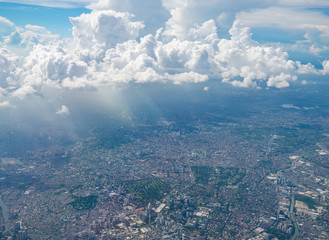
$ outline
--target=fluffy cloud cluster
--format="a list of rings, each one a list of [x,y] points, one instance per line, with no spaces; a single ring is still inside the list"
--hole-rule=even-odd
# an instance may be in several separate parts
[[[2,87],[2,89],[7,87],[13,84],[15,78],[17,65],[18,61],[18,57],[11,53],[11,52],[4,48],[0,48],[0,90]]]
[[[16,25],[6,18],[0,16],[0,40],[2,37],[3,41],[0,41],[0,47],[1,45],[13,48],[18,47],[26,48],[29,52],[33,46],[37,44],[48,44],[54,42],[58,40],[58,36],[52,34],[43,27],[39,26],[31,25],[26,25],[24,28],[15,26]]]
[[[18,47],[31,48],[35,45],[40,44],[48,44],[52,42],[54,42],[58,40],[58,36],[52,34],[43,27],[39,26],[31,25],[26,25],[25,28],[15,28],[15,30],[9,35],[4,37],[4,42],[9,45]]]
[[[210,0],[206,1],[190,0],[174,1],[176,0],[163,0],[163,5],[171,14],[171,18],[167,21],[166,26],[166,34],[170,36],[174,35],[180,38],[184,38],[188,35],[188,30],[192,27],[197,23],[200,24],[210,19],[214,19],[218,25],[226,29],[231,27],[233,22],[235,18],[235,13],[244,10],[267,7],[272,5],[274,0],[258,0],[242,1],[220,0]]]
[[[274,2],[270,0],[264,1],[254,0],[237,7],[232,2],[227,0],[202,2],[194,0],[184,1],[162,0],[163,7],[171,12],[171,16],[166,23],[156,33],[143,36],[140,33],[146,25],[129,13],[103,9],[107,7],[119,8],[118,2],[113,0],[102,0],[96,4],[89,5],[95,10],[90,13],[71,18],[73,39],[60,40],[42,27],[28,25],[23,28],[17,28],[8,20],[1,18],[0,32],[4,37],[3,46],[0,50],[0,97],[8,95],[19,98],[23,98],[27,95],[41,92],[44,87],[69,88],[101,87],[107,85],[132,83],[141,83],[158,81],[179,84],[186,82],[203,82],[209,79],[218,79],[238,87],[258,87],[262,86],[282,88],[289,86],[291,82],[296,81],[300,74],[329,74],[329,62],[323,62],[323,70],[316,70],[312,64],[303,64],[289,60],[288,54],[278,47],[260,44],[252,39],[252,35],[249,28],[244,26],[240,21],[236,21],[230,26],[228,38],[221,38],[218,33],[218,27],[225,17],[225,12],[216,17],[216,9],[220,8],[230,10],[237,8],[236,11],[253,6],[270,6]],[[27,46],[32,49],[27,56],[17,57],[8,50],[12,45]],[[123,9],[131,7],[134,1],[126,0],[120,5]],[[237,16],[247,22],[247,11]],[[192,18],[194,14],[204,21],[195,23]],[[8,102],[0,100],[0,106],[6,106]],[[63,107],[58,114],[67,112]],[[294,4],[294,1],[286,1],[285,4]],[[209,14],[215,18],[209,20]],[[141,1],[145,4],[150,1]]]
[[[0,48],[0,107],[7,107],[10,105],[9,102],[2,100],[3,96],[7,95],[9,90],[12,86],[13,85],[15,85],[16,75],[16,69],[18,61],[18,57],[17,57],[4,48]]]
[[[139,34],[139,30],[144,27],[143,23],[139,22],[134,22],[130,20],[132,15],[125,13],[119,13],[112,10],[103,10],[99,11],[95,11],[90,14],[82,14],[81,16],[73,18],[73,17],[69,19],[73,25],[73,35],[75,39],[79,43],[80,47],[85,48],[90,48],[95,45],[104,45],[105,48],[115,47],[119,43],[125,42],[132,39],[136,39]]]
[[[34,89],[39,89],[44,84],[60,87],[74,88],[91,86],[96,87],[117,83],[137,82],[139,83],[157,81],[171,81],[175,83],[207,81],[209,77],[214,78],[221,78],[226,82],[242,87],[257,86],[259,81],[268,81],[268,86],[281,87],[288,87],[290,81],[296,80],[297,65],[288,59],[288,55],[277,48],[269,47],[264,47],[252,40],[249,29],[236,22],[230,30],[231,39],[220,39],[217,35],[217,30],[214,19],[189,29],[188,40],[183,40],[177,37],[168,40],[164,32],[159,31],[157,36],[148,35],[136,41],[138,31],[143,25],[139,22],[130,21],[130,14],[118,14],[112,11],[97,11],[90,14],[85,14],[72,20],[74,27],[74,40],[65,46],[61,44],[49,46],[37,45],[25,60],[23,75],[23,86],[30,86]],[[110,37],[113,28],[116,32]]]

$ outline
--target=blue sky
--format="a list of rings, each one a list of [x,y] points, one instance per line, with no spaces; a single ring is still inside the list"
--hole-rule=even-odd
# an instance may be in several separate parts
[[[51,31],[52,33],[59,34],[64,37],[72,37],[72,25],[70,21],[69,22],[69,17],[73,17],[81,15],[83,13],[88,13],[92,11],[83,7],[75,8],[59,8],[31,5],[12,3],[4,2],[0,2],[0,15],[8,19],[18,26],[24,26],[28,24],[36,25],[40,25],[45,27]]]
[[[269,88],[285,88],[297,84],[308,84],[305,79],[328,76],[329,69],[329,0],[209,0],[205,1],[193,0],[99,0],[70,1],[36,0],[17,1],[0,1],[0,108],[14,107],[13,100],[24,100],[27,96],[44,95],[44,89],[94,89],[124,85],[157,82],[164,84],[181,84],[216,80],[236,87]]]

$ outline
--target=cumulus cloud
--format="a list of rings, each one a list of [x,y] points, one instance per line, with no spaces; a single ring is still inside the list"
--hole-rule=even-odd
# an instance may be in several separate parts
[[[289,87],[289,82],[298,80],[297,79],[297,77],[289,74],[280,73],[282,74],[276,76],[270,77],[267,83],[267,86],[271,87],[282,88]]]
[[[62,104],[61,109],[59,109],[56,113],[56,115],[69,115],[70,113],[69,108],[67,106],[63,105]]]
[[[239,22],[236,22],[230,30],[231,40],[223,39],[218,43],[219,53],[214,57],[218,65],[223,67],[221,75],[223,77],[223,81],[232,83],[235,86],[243,87],[258,86],[257,82],[268,81],[268,86],[283,87],[289,87],[289,81],[295,80],[295,76],[288,78],[284,78],[285,84],[273,84],[273,81],[278,82],[282,75],[294,75],[296,70],[296,66],[294,62],[288,59],[288,54],[279,48],[269,47],[262,46],[262,45],[251,39],[250,29],[242,26]],[[235,78],[240,78],[244,81],[237,81]]]
[[[323,61],[322,66],[323,64],[323,69],[322,74],[324,75],[329,74],[329,61],[328,60],[324,60],[326,61]]]
[[[25,58],[25,62],[24,66],[23,66],[25,70],[22,74],[23,81],[25,85],[33,86],[39,87],[46,83],[52,86],[60,87],[62,81],[67,78],[71,78],[84,76],[86,73],[87,63],[80,60],[78,56],[73,53],[66,47],[64,47],[59,44],[50,46],[39,45],[35,46],[33,50],[30,55]]]
[[[59,36],[53,34],[44,27],[35,25],[29,25],[29,24],[24,27],[18,27],[13,23],[9,20],[5,18],[0,16],[0,37],[2,38],[2,42],[0,39],[0,43],[3,47],[12,48],[21,48],[26,51],[30,51],[34,45],[41,44],[45,45],[50,44],[59,40]]]
[[[243,87],[258,86],[258,82],[269,81],[268,86],[279,87],[287,87],[291,81],[295,81],[297,68],[307,68],[288,59],[288,55],[279,48],[265,47],[251,39],[250,29],[237,22],[233,26],[230,31],[231,39],[220,39],[216,33],[216,26],[213,20],[207,21],[199,26],[195,26],[189,30],[189,40],[182,40],[176,37],[171,40],[161,40],[164,33],[158,33],[157,37],[150,35],[144,37],[137,41],[136,36],[141,23],[129,22],[129,15],[117,14],[110,10],[97,13],[85,14],[80,18],[72,20],[75,25],[73,40],[83,45],[90,45],[94,43],[93,47],[72,49],[68,46],[57,45],[49,46],[38,45],[25,60],[24,82],[35,89],[44,84],[60,87],[67,87],[71,88],[88,86],[97,87],[117,83],[163,81],[168,81],[177,84],[185,82],[202,82],[210,78],[223,78],[223,82],[228,82],[235,86]],[[113,22],[122,22],[115,27],[120,28],[113,38],[104,36],[112,34],[111,27]],[[95,27],[95,31],[90,33],[80,26],[87,20],[91,21],[89,28]],[[97,30],[104,29],[108,26],[107,32]],[[139,27],[131,29],[131,25]]]
[[[274,1],[262,1],[258,0],[243,2],[238,6],[227,0],[214,0],[203,2],[192,0],[188,1],[158,0],[171,15],[167,22],[156,33],[144,35],[140,34],[145,25],[141,20],[127,12],[118,12],[118,10],[128,10],[137,4],[131,0],[123,0],[121,6],[117,0],[103,0],[88,6],[94,10],[87,14],[70,18],[73,28],[73,39],[61,40],[41,26],[27,25],[23,28],[13,27],[4,38],[4,44],[11,45],[29,46],[31,50],[27,56],[19,57],[4,48],[0,49],[0,84],[3,96],[10,96],[22,99],[27,96],[42,91],[45,87],[64,88],[99,88],[103,86],[118,84],[155,82],[167,82],[176,84],[204,82],[210,79],[217,79],[237,87],[274,87],[278,88],[289,87],[291,83],[297,81],[298,76],[302,74],[329,74],[329,65],[327,61],[323,62],[323,70],[318,70],[312,65],[290,60],[288,53],[281,48],[273,45],[265,45],[253,40],[250,28],[245,26],[242,21],[251,26],[255,25],[249,15],[252,11],[259,14],[254,17],[265,17]],[[237,15],[237,19],[230,27],[227,38],[220,38],[218,18],[225,18],[226,11],[238,12],[242,9],[249,9],[256,6],[265,8],[261,10],[244,11]],[[318,29],[326,23],[321,23],[316,20],[308,21],[311,25],[322,24]],[[296,21],[292,23],[292,28],[304,28]],[[293,4],[293,0],[286,3],[281,0],[280,4]],[[265,19],[269,24],[274,16]],[[145,4],[150,1],[142,1],[141,5]],[[283,15],[290,13],[288,9]],[[326,21],[326,15],[321,19]],[[3,20],[9,26],[10,22]],[[61,107],[64,112],[66,108]]]
[[[30,29],[24,28],[16,28],[14,32],[13,32],[9,35],[4,37],[4,41],[6,44],[15,46],[19,47],[23,47],[32,49],[34,45],[41,44],[50,44],[58,40],[60,36],[51,34],[51,32],[47,31],[39,31],[43,28],[42,27],[38,28],[36,28],[40,26],[34,26],[34,27]]]
[[[298,68],[297,73],[300,74],[313,74],[317,75],[320,74],[320,71],[314,67],[315,66],[310,63],[306,64],[301,64],[301,62],[297,61],[296,62]]]
[[[19,58],[8,50],[4,48],[0,48],[0,88],[6,88],[13,85],[14,81],[17,77],[17,66]]]
[[[94,11],[89,14],[83,14],[78,17],[71,17],[70,20],[73,25],[73,34],[74,38],[78,41],[81,47],[87,48],[93,45],[98,44],[104,44],[107,48],[116,46],[116,44],[124,42],[131,39],[136,39],[139,34],[139,30],[143,28],[144,24],[140,22],[130,21],[133,15],[126,13],[116,12],[112,10],[103,10],[99,11]]]
[[[139,1],[133,0],[99,0],[101,1],[96,1],[90,4],[87,8],[94,10],[107,10],[111,9],[117,12],[127,12],[132,13],[137,21],[141,21],[145,24],[145,28],[141,29],[140,33],[141,32],[143,36],[150,34],[154,34],[159,28],[163,27],[164,23],[170,18],[170,14],[167,9],[164,8],[161,0],[137,0]]]
[[[261,8],[270,6],[276,1],[270,0],[257,0],[245,1],[241,0],[237,1],[223,0],[210,0],[206,1],[190,0],[174,1],[176,0],[163,0],[163,5],[171,14],[171,18],[167,21],[166,26],[166,35],[179,37],[180,38],[186,38],[189,29],[196,24],[200,24],[210,19],[216,19],[221,26],[226,25],[231,26],[233,21],[235,17],[235,13],[246,9]]]

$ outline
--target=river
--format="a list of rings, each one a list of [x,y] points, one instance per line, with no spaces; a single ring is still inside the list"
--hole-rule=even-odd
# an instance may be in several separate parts
[[[8,230],[8,219],[7,208],[5,204],[1,198],[0,199],[0,207],[1,209],[2,217],[4,221],[5,232],[9,231]]]

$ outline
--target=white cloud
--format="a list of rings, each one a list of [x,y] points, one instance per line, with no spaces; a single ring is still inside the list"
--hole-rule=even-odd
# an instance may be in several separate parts
[[[48,32],[45,27],[36,25],[31,25],[29,24],[24,27],[27,29],[35,32],[46,33]]]
[[[19,88],[12,93],[12,96],[20,99],[24,99],[26,96],[31,95],[37,92],[32,86],[24,85],[26,86],[23,86]]]
[[[221,76],[223,77],[223,81],[231,83],[235,86],[243,87],[258,86],[257,82],[268,81],[272,82],[276,79],[280,79],[279,75],[283,74],[287,75],[291,75],[295,74],[296,68],[295,63],[288,59],[288,54],[282,51],[280,48],[268,47],[263,46],[251,39],[250,29],[244,27],[237,21],[230,30],[231,38],[230,40],[224,39],[221,40],[218,45],[219,50],[215,57],[215,60],[218,66],[222,68]],[[268,86],[273,86],[278,87],[288,86],[288,84],[280,85],[269,83]],[[234,80],[237,78],[242,78],[243,81]],[[290,79],[286,78],[286,82],[295,78],[293,77]]]
[[[322,51],[323,49],[318,47],[314,44],[310,46],[309,51],[313,54],[319,56],[319,55]]]
[[[209,77],[220,78],[224,81],[240,87],[256,87],[261,82],[269,80],[268,86],[279,87],[289,86],[289,82],[295,80],[297,68],[306,69],[306,66],[298,65],[292,61],[288,60],[288,54],[278,48],[270,47],[265,47],[251,39],[251,34],[249,29],[236,22],[230,30],[231,39],[219,39],[216,33],[216,27],[213,19],[190,29],[190,40],[181,40],[175,37],[170,41],[161,41],[161,32],[158,39],[151,35],[146,36],[139,41],[133,40],[127,40],[127,36],[123,33],[122,40],[118,39],[108,44],[95,44],[92,49],[84,48],[70,48],[74,44],[67,46],[47,46],[37,45],[25,61],[25,71],[24,83],[37,89],[44,84],[60,87],[76,88],[89,86],[96,87],[118,83],[136,82],[140,83],[156,81],[171,81],[177,84],[185,82],[199,82],[206,81]],[[93,35],[77,34],[75,41],[80,42],[86,38],[90,42],[98,42],[97,37]],[[113,11],[107,12],[112,17],[95,23],[101,28],[108,25],[107,21],[112,22]],[[84,15],[83,19],[95,19]],[[127,21],[125,26],[130,25]],[[241,77],[242,81],[236,79]],[[121,19],[121,15],[116,16]],[[135,35],[130,37],[134,39]],[[307,67],[311,69],[311,65]]]
[[[294,8],[274,7],[259,9],[255,9],[250,11],[246,11],[238,13],[237,20],[243,22],[246,26],[262,27],[269,26],[273,25],[282,28],[294,29],[295,28],[302,29],[311,28],[315,28],[319,30],[327,30],[329,22],[329,16],[316,11],[299,9]]]
[[[267,86],[276,87],[288,87],[290,82],[296,80],[297,70],[304,71],[312,71],[312,65],[304,65],[298,64],[288,59],[288,55],[279,48],[264,46],[251,39],[250,29],[244,27],[237,21],[230,30],[231,39],[219,39],[216,33],[216,27],[213,20],[208,21],[189,30],[190,34],[189,40],[182,40],[175,38],[169,41],[160,32],[157,37],[148,35],[136,41],[136,33],[130,35],[125,34],[127,30],[126,26],[131,26],[128,17],[121,26],[123,34],[117,36],[116,40],[101,44],[105,37],[96,35],[102,33],[97,30],[92,33],[87,33],[78,27],[73,42],[64,42],[46,46],[39,44],[34,47],[33,51],[25,58],[23,67],[19,74],[21,88],[16,88],[11,95],[20,98],[41,90],[45,85],[60,88],[73,88],[98,87],[120,83],[127,83],[132,82],[141,83],[158,81],[179,84],[186,82],[203,82],[211,78],[218,78],[235,86],[244,87],[256,87],[267,81]],[[110,18],[103,18],[93,12],[89,16],[83,15],[82,19],[74,19],[80,23],[91,20],[87,28],[96,25],[101,29],[113,22],[113,18],[121,19],[129,15],[118,15],[110,10],[99,14],[109,14]],[[97,43],[90,48],[81,48],[78,43],[86,40],[88,44]],[[109,29],[105,35],[112,33]]]
[[[267,86],[270,87],[282,88],[289,87],[289,82],[298,80],[297,79],[297,77],[292,75],[288,74],[281,73],[280,75],[274,76],[269,79],[267,83]]]
[[[5,18],[0,16],[0,36],[4,36],[8,35],[14,31],[15,27],[15,25],[9,20]]]
[[[190,82],[194,83],[207,81],[208,80],[208,76],[207,75],[203,75],[195,72],[183,72],[185,73],[173,74],[175,75],[167,74],[166,73],[165,78],[171,81],[173,81],[174,84],[180,84],[186,82]]]
[[[12,85],[17,76],[17,66],[19,58],[8,50],[4,48],[0,48],[0,88],[5,88]]]
[[[252,0],[248,1],[242,0],[237,1],[225,0],[210,0],[206,1],[192,0],[183,0],[179,1],[173,0],[163,0],[163,5],[171,14],[171,18],[167,21],[166,26],[166,35],[171,36],[175,36],[181,39],[185,39],[188,33],[188,30],[196,24],[200,24],[210,19],[214,19],[219,21],[219,25],[223,25],[223,20],[225,24],[231,26],[235,17],[235,13],[243,10],[249,9],[268,7],[276,3],[274,0]]]
[[[26,25],[25,28],[18,27],[7,19],[0,16],[0,36],[4,41],[0,41],[0,45],[4,47],[11,48],[12,50],[16,50],[20,48],[21,52],[27,52],[32,49],[34,45],[41,44],[50,44],[54,42],[59,40],[59,36],[53,34],[49,31],[47,31],[45,27],[34,25]]]
[[[297,74],[320,74],[320,71],[315,68],[314,65],[313,65],[310,63],[304,65],[302,64],[298,61],[296,63],[298,68],[297,72],[299,73]]]
[[[14,32],[13,32],[9,35],[4,37],[4,41],[6,44],[15,46],[20,47],[28,48],[32,49],[34,45],[40,44],[44,44],[45,45],[50,44],[59,40],[59,36],[55,35],[48,31],[39,26],[33,26],[32,28],[30,24],[27,29],[23,28],[16,28]]]
[[[28,57],[25,58],[25,62],[24,66],[25,71],[23,74],[24,83],[31,86],[35,86],[39,87],[46,83],[53,86],[59,86],[64,79],[69,78],[80,77],[85,75],[87,70],[87,63],[80,60],[78,55],[73,54],[70,50],[68,46],[64,47],[59,44],[57,45],[52,45],[48,46],[40,45],[35,46],[33,50]]]
[[[111,9],[117,12],[127,12],[132,13],[135,17],[136,21],[141,21],[145,24],[145,28],[141,29],[142,36],[149,34],[154,34],[159,28],[163,27],[165,22],[169,19],[170,13],[163,6],[161,0],[137,0],[139,1],[133,0],[99,0],[101,1],[96,1],[90,4],[87,8],[94,10],[107,10]]]
[[[4,102],[0,102],[0,108],[9,107],[10,105],[10,103],[6,101]]]
[[[219,26],[218,19],[228,18],[233,14],[228,11],[238,12],[242,9],[250,9],[239,14],[237,18],[252,26],[260,26],[258,21],[264,20],[266,26],[281,16],[278,12],[276,16],[265,16],[279,7],[269,8],[275,1],[266,1],[254,0],[247,3],[242,1],[239,6],[227,0],[199,2],[195,0],[183,1],[163,0],[163,6],[171,12],[171,17],[156,34],[140,35],[145,24],[128,12],[118,12],[107,8],[127,10],[139,3],[130,0],[120,1],[112,0],[104,0],[89,6],[94,9],[91,13],[70,19],[73,25],[73,39],[61,40],[41,26],[27,25],[23,28],[14,27],[10,35],[5,36],[5,44],[29,47],[32,51],[24,58],[19,58],[5,49],[0,50],[0,85],[3,89],[2,95],[20,98],[43,91],[44,87],[67,88],[98,88],[109,85],[135,83],[157,82],[180,84],[187,82],[204,82],[210,79],[217,79],[238,87],[287,87],[298,78],[299,74],[329,74],[329,62],[323,62],[323,70],[318,70],[311,64],[303,64],[289,60],[289,55],[279,47],[272,45],[265,45],[253,40],[251,30],[239,21],[235,21],[229,30],[230,38],[220,38],[218,34]],[[326,15],[315,16],[311,10],[301,10],[307,15],[303,22],[298,22],[302,16],[286,16],[293,13],[291,9],[282,12],[282,19],[292,20],[291,28],[311,29],[306,23],[318,27],[312,28],[324,32],[322,28],[328,22],[319,22],[319,18],[326,21]],[[256,13],[257,22],[250,18],[250,13]],[[249,10],[254,7],[266,7],[262,9]],[[146,6],[148,2],[143,0],[140,5]],[[140,15],[145,9],[136,12]],[[279,27],[284,27],[280,22]],[[307,20],[312,17],[316,19]]]
[[[324,75],[329,74],[329,61],[328,60],[324,60],[326,61],[323,61],[322,66],[323,64],[323,69],[322,74]]]
[[[301,108],[296,106],[292,104],[282,104],[281,107],[287,109],[293,109],[300,110]]]
[[[206,39],[210,40],[210,38],[217,38],[217,29],[215,21],[212,19],[205,22],[201,25],[196,25],[188,30],[187,37],[189,39],[194,40],[198,40],[203,41],[201,40]]]
[[[93,10],[106,10],[111,9],[117,11],[125,12],[128,10],[129,0],[116,1],[114,0],[100,0],[96,2],[91,2],[91,4],[86,7]],[[121,4],[119,3],[121,2]]]
[[[83,14],[78,17],[71,17],[70,20],[73,25],[73,34],[74,38],[78,41],[81,47],[86,48],[90,47],[96,44],[105,44],[106,47],[113,47],[117,44],[127,41],[131,39],[136,39],[139,34],[139,31],[145,26],[140,22],[135,22],[131,21],[132,15],[127,13],[122,13],[116,12],[112,10],[102,10],[100,11],[94,11],[89,14]]]
[[[61,109],[59,109],[56,113],[56,115],[69,115],[70,113],[69,108],[67,106],[63,105],[62,104]]]
[[[117,12],[128,12],[132,13],[137,16],[143,13],[144,14],[148,12],[149,12],[150,15],[156,14],[154,13],[159,13],[159,9],[156,8],[162,8],[162,1],[160,0],[152,0],[154,1],[146,0],[141,0],[137,1],[133,0],[100,0],[96,2],[92,0],[91,4],[86,7],[93,10],[113,10]],[[152,9],[152,12],[149,10]]]
[[[320,45],[327,44],[329,43],[329,16],[322,13],[318,11],[310,10],[306,10],[298,8],[276,7],[269,7],[271,8],[258,9],[237,13],[237,20],[242,22],[248,26],[257,28],[258,27],[277,29],[286,29],[290,30],[303,32],[304,38],[307,41],[312,45],[316,43]],[[301,40],[300,38],[295,40]]]
[[[6,101],[2,101],[4,102],[0,102],[0,109],[3,108],[15,108],[15,106],[13,106],[10,102]]]

